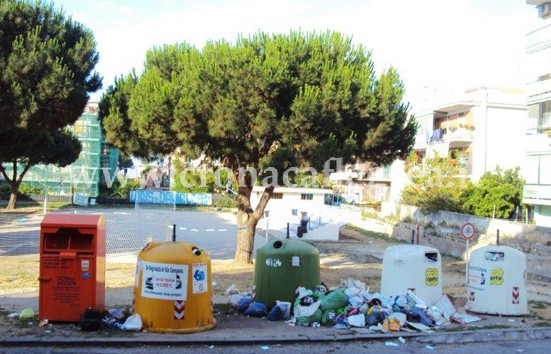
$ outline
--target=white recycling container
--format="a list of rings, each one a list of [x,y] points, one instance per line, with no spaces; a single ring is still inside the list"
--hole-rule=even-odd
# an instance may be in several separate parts
[[[468,272],[468,288],[466,309],[479,313],[506,315],[523,315],[528,313],[526,281],[526,255],[521,251],[505,246],[485,246],[472,251],[469,261]]]
[[[439,300],[442,295],[441,262],[441,255],[437,249],[420,245],[398,245],[387,248],[383,256],[382,274],[381,283],[381,294],[386,296],[405,295],[408,290],[412,290],[419,298],[425,302],[427,306],[431,306]]]

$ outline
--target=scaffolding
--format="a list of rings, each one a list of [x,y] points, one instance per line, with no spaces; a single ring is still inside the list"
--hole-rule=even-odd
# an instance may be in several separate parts
[[[24,178],[24,182],[30,185],[42,188],[50,195],[73,195],[77,193],[93,197],[98,195],[100,181],[104,180],[103,173],[108,173],[111,179],[116,171],[118,156],[118,150],[105,143],[103,140],[100,122],[98,118],[97,110],[86,110],[73,125],[69,128],[81,143],[82,149],[78,159],[72,164],[63,168],[53,165],[37,165],[30,168]],[[11,170],[10,165],[5,165],[6,170]],[[18,166],[21,172],[24,166]]]

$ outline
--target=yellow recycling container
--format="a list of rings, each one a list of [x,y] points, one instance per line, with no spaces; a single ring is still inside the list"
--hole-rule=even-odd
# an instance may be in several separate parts
[[[144,328],[151,332],[174,333],[190,333],[203,331],[215,327],[216,321],[213,316],[211,278],[211,261],[209,255],[190,244],[183,242],[151,242],[142,250],[138,256],[136,271],[133,312],[140,315]]]

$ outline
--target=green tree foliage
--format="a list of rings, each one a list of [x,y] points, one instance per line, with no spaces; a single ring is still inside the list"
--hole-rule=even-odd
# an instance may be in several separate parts
[[[197,169],[193,168],[177,159],[173,160],[174,172],[174,178],[172,190],[185,193],[214,193],[218,194],[226,192],[226,190],[223,186],[229,185],[231,172],[226,169],[216,169],[204,167]],[[237,188],[236,182],[231,188]]]
[[[482,176],[476,186],[472,188],[468,191],[464,205],[465,210],[476,216],[489,217],[493,217],[495,208],[495,218],[510,218],[514,217],[517,207],[521,208],[524,183],[524,180],[519,176],[520,168],[504,170],[497,166],[495,173],[487,172]]]
[[[245,174],[238,190],[238,244],[235,258],[236,262],[251,262],[255,229],[276,183],[281,181],[282,171],[292,166],[321,169],[330,157],[341,157],[344,163],[359,159],[385,164],[398,157],[405,157],[413,145],[416,125],[408,114],[408,105],[402,102],[404,89],[397,72],[391,68],[376,76],[370,52],[359,46],[354,46],[351,39],[336,33],[307,34],[294,31],[288,35],[259,33],[248,38],[240,38],[233,44],[224,41],[208,42],[201,51],[184,43],[150,50],[146,58],[145,70],[123,103],[114,99],[119,85],[124,86],[124,80],[109,90],[101,100],[110,102],[108,111],[104,111],[104,127],[112,137],[128,129],[152,152],[168,154],[178,148],[191,158],[203,152],[211,161],[218,161],[231,170],[236,180],[240,169],[272,167],[279,172],[278,179],[266,187],[258,205],[253,208],[250,198],[254,182],[251,174]],[[109,142],[129,153],[141,154],[140,146],[129,146],[116,138],[107,138]]]
[[[3,0],[0,5],[0,171],[12,190],[8,208],[15,208],[18,190],[24,176],[30,167],[36,164],[55,164],[61,167],[70,164],[78,158],[81,147],[79,142],[65,127],[75,122],[81,114],[89,98],[88,93],[95,91],[101,87],[101,78],[93,71],[98,59],[95,42],[92,33],[88,29],[66,17],[62,11],[39,1]],[[14,172],[8,174],[3,164],[8,164]]]
[[[141,188],[141,178],[116,178],[110,187],[107,187],[106,183],[102,182],[99,186],[99,197],[116,198],[121,198],[128,199],[130,191]]]
[[[420,162],[414,152],[408,156],[407,166],[406,171],[410,179],[411,183],[404,188],[401,195],[401,202],[408,205],[419,206],[424,213],[436,212],[442,210],[456,212],[463,212],[463,202],[465,194],[472,187],[466,172],[454,163],[450,157],[440,158],[436,153],[432,158],[424,159]]]

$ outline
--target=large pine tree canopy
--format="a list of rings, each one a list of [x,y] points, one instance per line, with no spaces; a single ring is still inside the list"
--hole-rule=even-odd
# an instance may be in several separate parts
[[[64,167],[78,158],[81,148],[79,141],[65,128],[75,122],[81,115],[89,98],[88,93],[98,90],[101,86],[101,77],[93,70],[99,59],[92,32],[80,24],[65,16],[64,12],[40,1],[2,0],[0,4],[0,171],[12,189],[12,194],[8,208],[14,208],[18,188],[25,174],[31,166],[42,163],[49,163]],[[12,170],[8,175],[3,164],[8,164]]]
[[[248,38],[240,38],[233,44],[223,41],[209,41],[201,51],[187,44],[169,45],[151,50],[147,53],[145,70],[139,78],[132,75],[120,78],[103,97],[101,114],[110,142],[127,152],[142,156],[151,153],[170,153],[180,147],[187,153],[204,153],[211,158],[223,161],[229,168],[268,166],[278,167],[310,165],[319,169],[329,157],[342,157],[346,163],[354,158],[385,164],[408,153],[414,143],[415,123],[407,114],[408,105],[402,102],[404,89],[397,72],[391,68],[376,77],[370,53],[360,46],[354,46],[351,39],[336,33],[306,34],[294,32],[288,35],[259,33]],[[129,133],[142,143],[128,141]],[[144,143],[150,150],[144,151]]]

